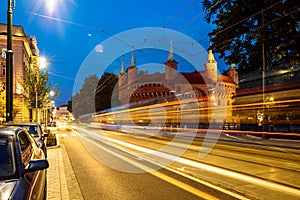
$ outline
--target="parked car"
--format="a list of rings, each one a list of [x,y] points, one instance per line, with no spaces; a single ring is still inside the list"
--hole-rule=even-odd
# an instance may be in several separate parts
[[[40,125],[41,124],[35,123],[6,123],[5,126],[15,126],[22,127],[22,128],[27,130],[33,137],[37,143],[39,147],[43,150],[46,158],[47,158],[47,149],[45,139],[48,135],[48,133],[45,133],[42,129]]]
[[[19,127],[11,126],[1,126],[0,129],[0,193],[0,199],[24,200],[35,199],[39,200],[42,199],[46,199],[46,170],[49,166],[49,164],[45,157],[43,150],[39,147],[31,135],[26,130]]]

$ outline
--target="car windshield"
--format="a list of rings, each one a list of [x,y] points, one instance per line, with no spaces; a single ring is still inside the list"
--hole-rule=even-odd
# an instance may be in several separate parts
[[[0,176],[0,180],[4,180],[8,179],[13,176],[16,172],[15,161],[14,159],[13,146],[12,138],[10,137],[4,136],[0,136]]]
[[[36,125],[23,125],[22,128],[27,130],[33,137],[39,137],[41,134],[38,126]]]

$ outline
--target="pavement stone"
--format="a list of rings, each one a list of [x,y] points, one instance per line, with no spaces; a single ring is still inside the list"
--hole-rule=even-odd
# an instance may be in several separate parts
[[[47,159],[49,163],[49,167],[47,170],[47,200],[83,200],[82,194],[78,183],[71,164],[67,153],[64,146],[60,144],[59,140],[60,134],[56,134],[57,140],[57,146],[52,147],[48,147],[47,152]]]

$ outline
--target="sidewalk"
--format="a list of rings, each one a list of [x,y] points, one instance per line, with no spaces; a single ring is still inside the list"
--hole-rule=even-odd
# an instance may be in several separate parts
[[[68,155],[64,146],[60,142],[60,134],[56,133],[57,141],[57,146],[52,147],[48,147],[47,152],[47,158],[49,163],[49,167],[47,170],[47,200],[82,200],[83,198],[77,181],[69,159]]]

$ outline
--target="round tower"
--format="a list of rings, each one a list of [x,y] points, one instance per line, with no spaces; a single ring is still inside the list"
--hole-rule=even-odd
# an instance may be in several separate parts
[[[236,84],[238,89],[238,72],[237,72],[235,64],[231,64],[230,67],[231,68],[227,71],[227,75],[231,77]]]
[[[211,49],[210,51],[209,49],[208,58],[208,59],[206,63],[205,64],[205,71],[209,79],[210,78],[213,82],[217,82],[218,73],[217,70],[217,63],[214,58],[214,56]]]

